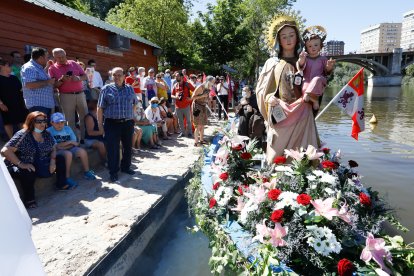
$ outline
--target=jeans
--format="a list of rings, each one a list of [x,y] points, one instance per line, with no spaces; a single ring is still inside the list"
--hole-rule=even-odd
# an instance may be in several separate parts
[[[35,200],[35,193],[34,184],[37,177],[35,172],[31,172],[25,169],[21,169],[16,166],[8,167],[9,173],[10,171],[11,176],[17,178],[20,182],[23,193],[23,197],[24,203]],[[56,188],[60,188],[66,185],[66,171],[65,160],[63,156],[58,155],[56,158]]]
[[[186,118],[187,128],[187,134],[192,134],[192,127],[191,116],[190,112],[191,112],[190,106],[189,106],[185,108],[178,108],[177,106],[175,111],[178,118],[179,126],[182,133],[185,134],[184,117]]]
[[[119,171],[120,155],[120,142],[122,142],[122,151],[121,170],[125,171],[130,169],[132,156],[132,138],[134,130],[134,120],[129,120],[122,122],[118,122],[115,120],[109,119],[105,119],[104,129],[105,133],[105,143],[107,151],[108,168],[110,175],[115,175]]]

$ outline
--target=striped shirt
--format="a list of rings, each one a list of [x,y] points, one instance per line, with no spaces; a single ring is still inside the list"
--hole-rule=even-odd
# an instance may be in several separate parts
[[[116,119],[133,119],[134,116],[133,111],[134,107],[137,103],[137,98],[132,87],[129,85],[123,85],[122,87],[118,87],[114,84],[108,84],[103,87],[100,93],[98,101],[98,107],[103,109],[103,114],[105,118]]]
[[[27,83],[49,80],[50,78],[41,65],[32,59],[23,65],[21,71],[21,78],[23,85],[23,94],[27,108],[38,106],[49,108],[54,108],[55,104],[53,93],[53,85],[50,85],[39,88],[33,89],[28,89],[26,86]]]

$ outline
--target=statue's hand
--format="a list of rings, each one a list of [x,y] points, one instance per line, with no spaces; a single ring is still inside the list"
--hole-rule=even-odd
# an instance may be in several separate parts
[[[274,96],[271,96],[269,99],[268,104],[269,102],[270,106],[273,106],[271,107],[278,105],[280,100]]]

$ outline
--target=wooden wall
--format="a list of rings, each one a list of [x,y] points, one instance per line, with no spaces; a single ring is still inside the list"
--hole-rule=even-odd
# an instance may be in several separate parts
[[[97,45],[109,47],[108,39],[110,32],[52,11],[37,6],[20,0],[0,0],[0,56],[4,58],[10,58],[9,53],[14,50],[18,51],[23,55],[25,54],[24,49],[25,45],[31,45],[47,48],[50,54],[52,49],[57,47],[65,49],[69,59],[73,59],[78,58],[86,64],[89,59],[94,59],[97,64],[97,69],[102,75],[105,81],[108,70],[116,66],[119,66],[126,69],[132,66],[142,66],[148,69],[151,67],[157,68],[157,57],[152,54],[153,48],[150,46],[131,39],[131,47],[129,51],[124,51],[122,57],[97,52]],[[143,54],[145,49],[146,55]]]

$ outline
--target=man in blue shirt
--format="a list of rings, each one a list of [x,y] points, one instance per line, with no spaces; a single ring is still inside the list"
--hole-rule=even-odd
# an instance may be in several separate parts
[[[98,125],[99,129],[104,129],[107,152],[108,167],[110,175],[110,181],[115,183],[118,179],[118,172],[121,166],[121,171],[131,175],[135,174],[135,171],[131,169],[132,147],[132,138],[134,130],[134,114],[137,102],[137,98],[132,87],[124,84],[125,75],[122,68],[117,67],[111,70],[114,81],[114,84],[108,84],[103,87],[99,96],[97,114]],[[122,142],[122,157],[121,164],[119,164],[120,158],[120,142]]]
[[[23,86],[23,95],[25,100],[26,106],[29,110],[29,112],[38,111],[45,113],[49,122],[52,109],[55,107],[53,91],[55,82],[55,79],[49,77],[44,68],[46,67],[48,60],[48,54],[46,50],[42,48],[33,48],[31,55],[31,60],[23,65],[21,71],[21,78]]]

